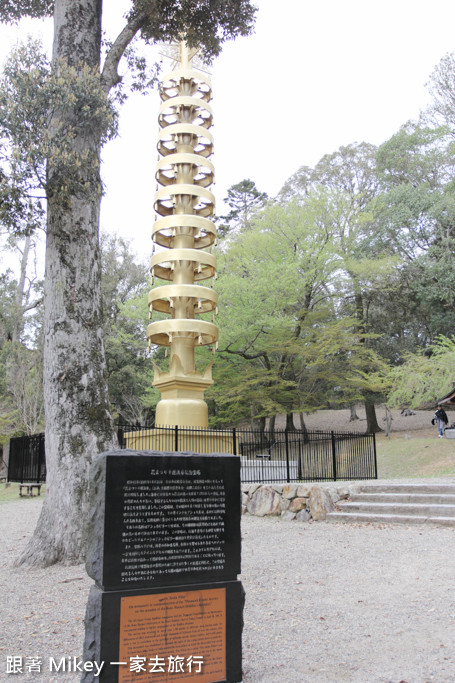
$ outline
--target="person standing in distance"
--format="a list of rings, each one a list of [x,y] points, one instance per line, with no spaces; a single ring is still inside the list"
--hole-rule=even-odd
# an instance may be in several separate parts
[[[443,438],[444,434],[444,429],[448,422],[448,417],[441,404],[438,404],[433,418],[434,422],[438,427],[439,433],[439,438]]]

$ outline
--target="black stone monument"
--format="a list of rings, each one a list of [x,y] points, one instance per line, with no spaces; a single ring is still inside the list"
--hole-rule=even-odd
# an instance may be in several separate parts
[[[96,581],[89,594],[85,623],[84,664],[83,683],[98,681],[105,683],[236,683],[242,681],[241,657],[244,593],[237,576],[240,572],[240,462],[237,456],[222,454],[167,453],[123,450],[105,453],[96,458],[91,471],[90,509],[87,572]]]

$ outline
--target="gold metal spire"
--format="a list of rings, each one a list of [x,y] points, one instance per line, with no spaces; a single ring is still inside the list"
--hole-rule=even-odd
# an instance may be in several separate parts
[[[160,128],[158,143],[159,160],[155,177],[159,186],[155,195],[154,208],[158,216],[153,228],[153,243],[165,248],[154,254],[151,260],[152,284],[155,277],[170,283],[151,289],[148,300],[150,316],[156,311],[170,315],[169,319],[152,322],[147,329],[148,345],[156,344],[171,348],[170,372],[162,372],[155,366],[154,386],[161,391],[161,399],[156,408],[155,425],[160,426],[183,426],[208,427],[207,407],[204,400],[204,391],[212,384],[210,364],[202,374],[195,371],[194,348],[198,345],[217,345],[218,329],[214,323],[196,318],[202,313],[216,312],[217,296],[213,289],[199,284],[216,276],[216,259],[204,250],[215,242],[215,228],[212,218],[215,206],[214,196],[209,189],[213,181],[214,169],[210,158],[213,152],[211,99],[211,87],[208,75],[195,70],[193,63],[196,53],[182,41],[178,46],[178,62],[173,71],[163,76],[160,85],[161,103],[158,120]],[[176,61],[175,44],[167,55]]]

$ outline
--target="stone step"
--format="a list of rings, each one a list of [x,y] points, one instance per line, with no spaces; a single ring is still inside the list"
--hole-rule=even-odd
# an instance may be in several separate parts
[[[339,504],[339,510],[346,513],[382,514],[390,514],[410,516],[430,516],[453,517],[455,520],[455,504],[436,504],[414,503],[401,503],[396,501],[382,502],[357,501],[355,502],[348,502]]]
[[[327,515],[327,521],[377,522],[411,524],[436,524],[448,526],[455,526],[455,483],[439,483],[430,481],[413,483],[407,482],[367,482],[360,484],[347,501],[338,503],[337,510]]]
[[[445,526],[455,527],[455,517],[439,517],[420,515],[422,516],[412,516],[393,514],[368,514],[356,513],[332,512],[327,514],[326,521],[329,522],[370,523],[389,523],[412,524],[419,524]]]
[[[338,504],[337,511],[327,514],[327,521],[377,522],[411,524],[438,524],[448,526],[455,526],[455,484],[421,483],[384,483],[366,483],[359,486],[356,492],[352,494],[349,500]]]
[[[350,495],[350,502],[355,502],[360,501],[380,503],[414,503],[437,504],[455,504],[455,493],[451,494],[431,493],[411,493],[401,492],[397,493],[389,492],[372,492],[356,493]]]
[[[361,493],[393,493],[442,494],[455,495],[455,484],[389,484],[386,483],[382,484],[363,484],[358,487],[358,491]]]

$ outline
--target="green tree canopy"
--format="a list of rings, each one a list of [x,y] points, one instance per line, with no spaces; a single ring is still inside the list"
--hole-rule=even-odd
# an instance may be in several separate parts
[[[438,400],[449,392],[453,385],[454,374],[453,370],[455,359],[455,338],[440,336],[434,343],[419,353],[409,354],[402,365],[392,370],[390,380],[392,384],[392,389],[388,398],[389,405],[393,407],[408,406],[415,408],[422,408],[425,404],[435,405]]]
[[[366,348],[358,322],[351,316],[338,317],[337,308],[340,295],[340,271],[342,260],[336,250],[336,233],[327,215],[327,195],[319,188],[309,193],[303,206],[295,201],[284,205],[274,204],[267,207],[246,233],[240,233],[221,254],[217,288],[220,298],[220,313],[217,321],[220,328],[220,353],[223,359],[215,369],[216,384],[210,393],[216,404],[216,421],[239,421],[251,412],[254,417],[273,416],[278,412],[311,411],[328,404],[358,399],[368,383],[365,367],[372,373],[378,370],[380,363],[373,351]]]

